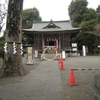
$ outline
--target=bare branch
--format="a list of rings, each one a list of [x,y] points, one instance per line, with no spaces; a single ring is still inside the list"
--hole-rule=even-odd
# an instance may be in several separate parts
[[[0,0],[0,33],[4,25],[4,22],[3,22],[7,14],[7,0]]]

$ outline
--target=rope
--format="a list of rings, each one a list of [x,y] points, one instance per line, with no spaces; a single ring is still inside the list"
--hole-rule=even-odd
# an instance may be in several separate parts
[[[46,47],[48,48],[44,49],[42,56],[44,59],[50,61],[51,60],[55,60],[58,55],[57,49],[53,47]],[[56,53],[55,57],[51,59],[49,59],[44,56],[46,51],[50,51],[48,50],[54,50]]]

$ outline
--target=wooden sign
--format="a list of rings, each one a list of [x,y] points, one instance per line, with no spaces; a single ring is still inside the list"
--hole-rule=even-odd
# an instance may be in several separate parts
[[[27,64],[33,64],[33,56],[32,51],[32,47],[27,47]]]

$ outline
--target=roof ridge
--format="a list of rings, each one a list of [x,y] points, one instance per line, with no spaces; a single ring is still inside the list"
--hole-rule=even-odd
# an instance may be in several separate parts
[[[50,23],[51,21],[51,20],[49,21],[34,21],[34,23]],[[52,22],[70,22],[70,20],[64,20],[54,21],[52,20]]]

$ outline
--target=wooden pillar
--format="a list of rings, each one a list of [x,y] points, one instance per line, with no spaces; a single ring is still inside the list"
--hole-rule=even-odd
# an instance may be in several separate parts
[[[44,35],[42,35],[42,49],[44,49]]]
[[[61,38],[59,33],[59,42],[58,40],[59,46],[59,51],[61,48]]]
[[[64,48],[64,31],[63,33],[63,50]]]
[[[39,32],[38,34],[38,51],[39,49]]]

